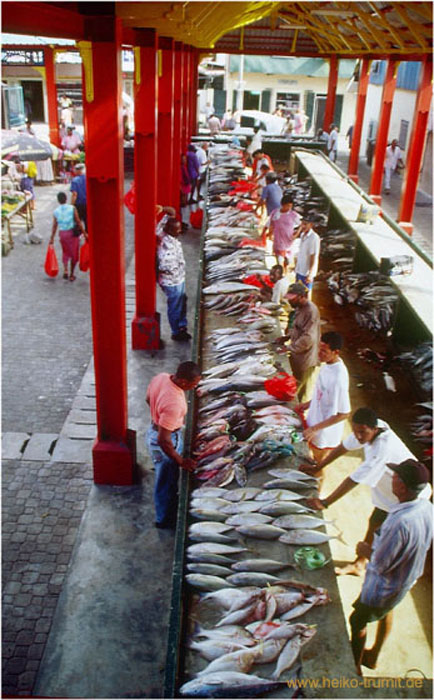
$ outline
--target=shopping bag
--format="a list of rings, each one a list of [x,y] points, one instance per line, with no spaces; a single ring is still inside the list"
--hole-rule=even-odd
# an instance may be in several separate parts
[[[126,194],[124,198],[124,203],[126,207],[127,207],[131,214],[135,214],[136,210],[136,205],[135,186],[135,182],[133,181],[130,188]]]
[[[203,218],[203,209],[199,208],[195,211],[191,211],[190,216],[190,222],[191,226],[195,229],[200,229],[202,228]]]
[[[90,248],[87,239],[84,244],[81,246],[79,254],[79,269],[84,272],[88,271],[90,264]]]
[[[48,276],[53,278],[57,276],[59,269],[57,258],[54,246],[55,245],[49,244],[47,250],[44,266],[45,271]]]
[[[295,397],[297,390],[297,383],[295,377],[285,372],[281,372],[264,382],[264,388],[269,394],[281,400],[290,401]]]

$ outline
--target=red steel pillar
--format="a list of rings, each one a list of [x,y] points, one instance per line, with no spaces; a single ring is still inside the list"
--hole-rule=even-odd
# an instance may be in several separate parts
[[[376,138],[376,144],[373,161],[369,193],[371,197],[376,203],[380,205],[382,200],[381,193],[385,155],[394,95],[396,85],[397,71],[399,66],[399,62],[389,58],[382,95],[382,104],[378,122],[379,125]]]
[[[163,205],[173,205],[171,185],[167,183],[172,183],[174,166],[173,157],[174,109],[174,39],[165,37],[159,37],[159,47],[161,54],[161,73],[158,86],[158,162],[161,166],[158,173],[157,190],[157,203]]]
[[[332,55],[329,60],[329,73],[326,103],[323,122],[323,130],[329,133],[331,124],[333,123],[336,98],[336,93],[338,77],[338,60],[336,55]]]
[[[135,33],[135,171],[136,204],[135,221],[135,268],[136,290],[136,310],[132,325],[132,349],[137,350],[157,350],[160,346],[160,315],[156,311],[156,272],[155,268],[156,240],[157,168],[157,139],[158,119],[157,115],[158,95],[158,38],[155,29],[137,29]]]
[[[416,197],[420,171],[424,150],[432,93],[432,58],[430,57],[423,62],[422,73],[418,90],[415,113],[407,158],[405,176],[403,185],[398,218],[399,225],[410,235],[413,231],[412,220]]]
[[[126,359],[125,292],[123,196],[124,177],[123,166],[121,52],[121,21],[110,16],[86,17],[85,24],[86,35],[91,41],[79,42],[83,63],[85,85],[84,118],[86,150],[88,218],[88,227],[90,243],[90,283],[97,411],[97,437],[93,447],[94,482],[100,484],[128,485],[133,483],[135,474],[135,432],[127,429],[127,382]]]
[[[45,76],[47,95],[49,134],[50,142],[58,146],[60,145],[59,125],[58,114],[58,106],[56,82],[55,61],[55,51],[50,47],[44,47],[43,51],[44,53]]]
[[[189,142],[189,124],[190,102],[190,91],[191,87],[190,82],[190,62],[191,46],[184,46],[183,77],[183,97],[182,101],[183,107],[181,133],[181,141],[182,151],[186,153]]]
[[[364,115],[368,87],[369,85],[370,60],[363,57],[359,78],[358,92],[354,125],[353,128],[352,145],[348,165],[348,172],[349,176],[354,182],[358,183],[358,174],[359,156]]]
[[[173,145],[173,169],[172,192],[172,204],[178,211],[180,206],[180,179],[181,157],[182,150],[181,141],[182,112],[183,82],[183,57],[184,55],[182,42],[175,42],[175,66],[174,89],[174,106]]]

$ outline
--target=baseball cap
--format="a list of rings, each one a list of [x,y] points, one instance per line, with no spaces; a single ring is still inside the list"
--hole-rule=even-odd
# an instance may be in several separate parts
[[[305,285],[300,282],[295,282],[288,287],[287,294],[292,294],[306,296],[308,293],[308,289]]]
[[[398,464],[392,463],[387,463],[387,466],[398,475],[405,485],[412,491],[421,491],[430,480],[430,474],[426,466],[422,463],[412,459],[408,459]]]

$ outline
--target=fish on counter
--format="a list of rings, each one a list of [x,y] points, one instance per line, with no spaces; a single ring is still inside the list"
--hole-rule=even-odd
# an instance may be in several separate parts
[[[250,559],[241,560],[232,564],[231,568],[235,571],[239,572],[246,571],[253,571],[269,573],[281,570],[285,568],[293,566],[290,562],[282,562],[270,559],[260,558]]]
[[[328,542],[332,539],[337,539],[344,544],[348,544],[343,540],[341,532],[337,535],[328,535],[317,530],[301,529],[291,530],[280,536],[279,539],[282,543],[300,546],[315,545],[321,544]]]
[[[179,690],[182,697],[203,698],[238,698],[250,696],[251,697],[265,693],[280,687],[279,682],[268,680],[252,674],[218,671],[220,672],[200,676],[183,684]]]
[[[209,591],[220,590],[229,586],[233,585],[225,579],[217,576],[202,574],[191,573],[186,575],[185,578],[188,584],[193,587],[198,588],[203,591]]]
[[[245,536],[261,539],[266,539],[268,540],[280,538],[286,534],[285,529],[277,527],[271,524],[264,523],[262,524],[236,526],[236,531]]]

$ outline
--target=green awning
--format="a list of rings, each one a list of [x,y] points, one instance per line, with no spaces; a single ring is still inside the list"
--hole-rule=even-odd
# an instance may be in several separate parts
[[[314,77],[323,77],[327,78],[329,72],[328,61],[321,58],[304,57],[282,57],[252,56],[246,55],[244,58],[244,73],[259,73],[273,75],[302,75]],[[339,71],[339,78],[344,78],[351,79],[357,61],[353,59],[342,59],[338,61]],[[232,55],[230,58],[230,72],[238,72],[240,63],[240,57]]]

